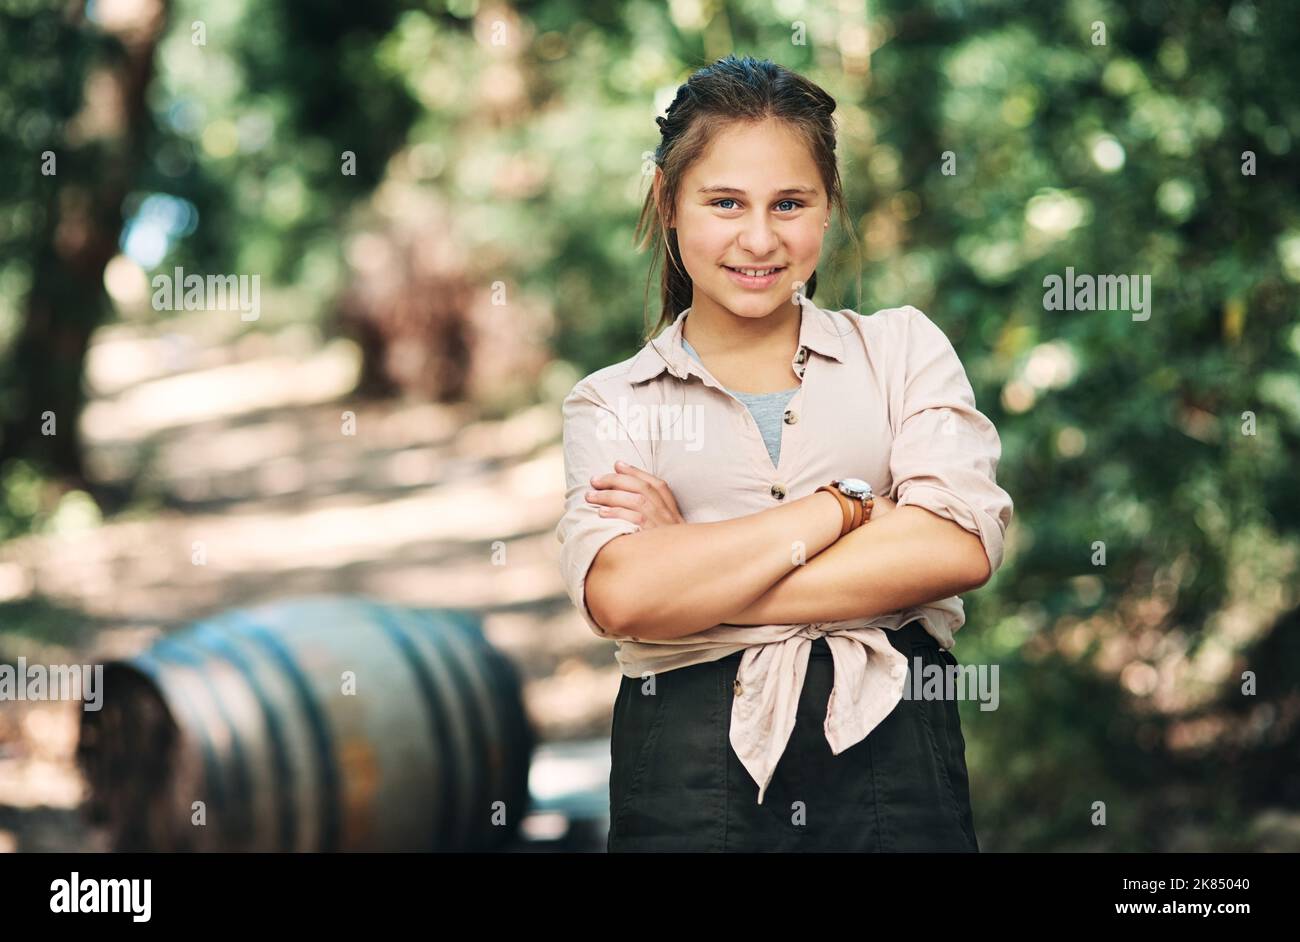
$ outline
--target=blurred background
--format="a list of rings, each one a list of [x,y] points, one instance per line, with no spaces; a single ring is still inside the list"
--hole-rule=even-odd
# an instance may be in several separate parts
[[[691,70],[729,53],[768,57],[810,76],[838,100],[839,156],[852,218],[833,220],[815,302],[830,309],[917,305],[950,336],[1004,445],[998,478],[1017,503],[1004,568],[967,602],[957,659],[1000,665],[999,709],[961,704],[977,828],[984,850],[1300,850],[1300,495],[1295,468],[1300,449],[1300,21],[1291,2],[896,2],[772,0],[363,2],[136,0],[0,0],[0,545],[0,662],[80,663],[132,656],[190,624],[232,608],[320,591],[362,595],[400,606],[469,609],[518,672],[528,716],[544,749],[586,751],[567,787],[602,796],[617,672],[612,645],[588,632],[561,588],[555,532],[564,489],[559,402],[581,376],[634,353],[660,311],[632,235],[661,114]],[[106,837],[84,814],[89,789],[76,764],[77,704],[0,702],[0,850],[105,849]],[[1044,277],[1075,272],[1151,275],[1151,316],[1043,309]],[[158,310],[153,279],[176,271],[260,278],[257,318],[235,309]]]

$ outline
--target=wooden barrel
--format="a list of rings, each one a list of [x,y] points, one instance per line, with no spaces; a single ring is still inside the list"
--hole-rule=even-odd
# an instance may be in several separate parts
[[[270,851],[493,850],[508,844],[527,809],[529,767],[535,740],[523,706],[518,676],[508,659],[485,640],[477,616],[465,611],[401,608],[357,597],[315,596],[222,613],[158,642],[139,656],[105,664],[103,709],[83,712],[78,757],[91,791],[88,807],[92,819],[107,824],[118,850]]]

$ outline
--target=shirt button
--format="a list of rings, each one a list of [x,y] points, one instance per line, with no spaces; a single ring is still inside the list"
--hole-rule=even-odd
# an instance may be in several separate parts
[[[784,414],[784,420],[786,424],[792,425],[797,423],[798,419],[797,413],[792,410],[787,410]]]
[[[804,347],[800,347],[795,358],[795,363],[802,364],[806,361],[807,353],[807,349]]]
[[[782,484],[772,484],[770,492],[773,497],[778,500],[782,500],[786,495],[786,490]]]

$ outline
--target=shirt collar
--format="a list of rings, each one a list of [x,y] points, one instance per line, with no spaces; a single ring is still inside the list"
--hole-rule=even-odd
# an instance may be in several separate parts
[[[626,376],[629,382],[637,383],[654,378],[667,369],[680,380],[698,369],[696,362],[685,350],[682,343],[684,321],[691,309],[687,308],[678,314],[674,322],[666,327],[636,355]],[[797,297],[801,308],[800,347],[842,363],[844,338],[836,331],[830,315],[801,293]]]

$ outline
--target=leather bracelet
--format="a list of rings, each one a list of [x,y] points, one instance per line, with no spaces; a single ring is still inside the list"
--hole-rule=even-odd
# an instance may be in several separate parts
[[[870,497],[860,503],[862,507],[862,518],[859,525],[862,525],[869,521],[874,507],[874,497]]]
[[[840,505],[843,517],[843,522],[839,536],[842,537],[853,528],[855,512],[852,506],[853,502],[836,488],[829,485],[821,485],[815,493],[825,490],[832,494]]]
[[[822,485],[816,491],[826,490],[833,494],[840,503],[844,516],[840,538],[869,521],[874,505],[874,497],[861,501],[849,497],[841,492],[838,488],[831,485]]]

